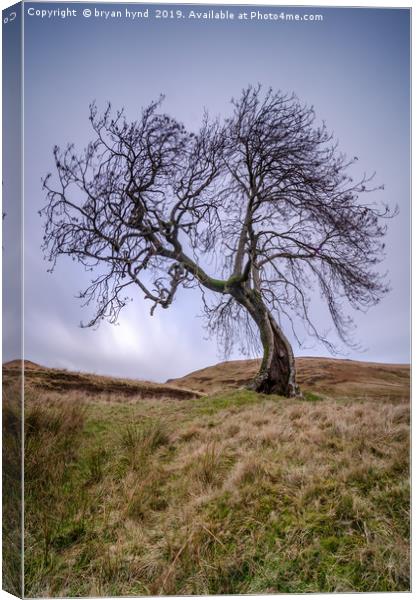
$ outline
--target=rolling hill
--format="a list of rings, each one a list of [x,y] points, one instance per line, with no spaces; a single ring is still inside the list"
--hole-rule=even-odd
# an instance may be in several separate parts
[[[79,372],[73,372],[61,369],[48,368],[30,361],[25,360],[25,383],[34,389],[62,393],[74,391],[89,395],[105,394],[110,395],[117,395],[127,398],[142,398],[189,399],[198,397],[203,394],[198,391],[188,390],[185,385],[179,386],[164,384],[159,384],[154,382],[119,378]],[[21,368],[20,362],[16,360],[3,364],[3,379],[7,382],[19,376]]]
[[[25,377],[28,384],[40,389],[61,392],[76,390],[91,394],[118,394],[128,397],[152,397],[188,399],[232,389],[242,388],[249,383],[259,367],[259,359],[222,362],[190,373],[182,377],[167,380],[166,384],[139,380],[118,378],[79,372],[48,368],[27,360],[25,362]],[[297,380],[302,390],[330,397],[344,397],[401,398],[409,396],[410,378],[410,366],[403,364],[392,364],[365,362],[342,359],[307,357],[296,358]],[[20,361],[11,361],[3,365],[5,381],[20,374]]]
[[[326,358],[301,357],[296,359],[297,379],[301,389],[325,395],[354,397],[368,395],[374,397],[399,397],[408,396],[410,381],[410,365],[376,363]],[[224,362],[191,373],[181,378],[168,380],[168,384],[195,390],[206,394],[215,393],[225,389],[241,387],[247,384],[255,374],[259,366],[259,360],[241,360]]]

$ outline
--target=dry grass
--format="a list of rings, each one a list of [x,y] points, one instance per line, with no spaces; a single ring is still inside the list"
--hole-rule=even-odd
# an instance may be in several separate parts
[[[21,538],[22,516],[21,489],[22,470],[21,437],[21,392],[20,381],[19,379],[12,385],[3,385],[2,394],[2,495],[3,534],[2,541],[3,560],[2,561],[3,589],[19,597],[22,593],[21,576],[22,567],[21,562],[22,549]]]
[[[189,390],[184,386],[178,387],[170,385],[146,381],[126,379],[43,367],[31,361],[24,361],[25,367],[25,381],[30,388],[38,391],[63,393],[80,392],[91,396],[104,394],[113,400],[116,395],[122,402],[133,397],[168,399],[187,399],[199,397],[203,394],[193,390]],[[21,361],[11,361],[3,365],[3,380],[7,383],[12,382],[21,374]]]
[[[202,398],[164,402],[159,399],[134,397],[122,403],[117,396],[83,394],[75,391],[65,395],[28,396],[27,403],[27,435],[26,594],[32,596],[259,593],[274,592],[385,591],[409,590],[409,448],[409,405],[407,396],[377,397],[323,398],[307,393],[304,400],[291,401],[238,390]]]

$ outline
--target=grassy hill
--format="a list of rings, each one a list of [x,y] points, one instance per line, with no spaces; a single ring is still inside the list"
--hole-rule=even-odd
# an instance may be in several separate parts
[[[354,397],[370,395],[374,398],[387,396],[400,398],[409,393],[410,377],[410,366],[398,364],[385,364],[326,358],[301,357],[296,359],[297,375],[297,380],[302,389],[315,393],[332,396],[345,396]],[[169,384],[199,391],[206,394],[215,393],[224,390],[244,386],[251,380],[256,373],[260,364],[260,360],[241,360],[224,362],[191,373],[182,378],[167,380]]]
[[[118,395],[122,398],[159,398],[168,399],[172,398],[185,399],[200,397],[202,393],[195,390],[188,390],[185,385],[178,386],[145,381],[110,377],[99,375],[47,368],[26,359],[25,364],[25,379],[30,389],[61,393],[76,391],[88,396],[100,394],[105,394],[112,396]],[[5,382],[12,381],[20,374],[22,364],[18,361],[11,361],[3,365],[3,377]]]
[[[298,362],[299,378],[305,398],[294,400],[262,395],[239,388],[257,368],[254,361],[237,361],[216,365],[162,385],[46,369],[33,364],[26,374],[27,393],[25,410],[26,464],[26,592],[27,596],[119,595],[360,591],[394,591],[409,590],[409,366],[383,365],[302,357]],[[9,412],[17,366],[10,364],[4,368],[6,408]]]

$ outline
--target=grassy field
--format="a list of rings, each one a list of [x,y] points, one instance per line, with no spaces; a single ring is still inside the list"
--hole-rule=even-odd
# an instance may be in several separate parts
[[[305,361],[302,383],[304,400],[290,400],[235,388],[249,372],[242,362],[216,366],[195,389],[201,393],[174,396],[173,389],[192,388],[189,380],[170,382],[166,397],[162,392],[126,393],[117,388],[121,381],[88,376],[98,384],[96,388],[57,387],[56,381],[66,373],[33,367],[28,370],[25,427],[26,449],[25,483],[26,503],[26,596],[45,596],[256,593],[281,592],[384,591],[409,590],[409,367],[373,365],[341,361],[332,367],[320,359],[300,359]],[[317,379],[306,384],[308,366]],[[363,387],[353,385],[364,376]],[[218,384],[223,376],[231,385]],[[140,388],[140,382],[122,382]],[[351,379],[356,364],[357,378]]]

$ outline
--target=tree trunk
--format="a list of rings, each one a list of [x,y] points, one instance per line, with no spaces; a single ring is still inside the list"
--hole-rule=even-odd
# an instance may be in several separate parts
[[[260,368],[250,387],[256,391],[268,394],[274,393],[288,397],[295,397],[300,395],[299,389],[296,383],[296,373],[294,355],[290,344],[280,328],[271,315],[268,312],[267,315],[261,324],[258,323],[260,330],[264,353]]]
[[[235,297],[237,301],[246,308],[259,328],[261,340],[264,352],[263,357],[259,371],[250,385],[249,388],[261,393],[282,395],[288,397],[295,397],[301,395],[296,382],[295,362],[292,348],[288,340],[264,303],[259,293],[254,290],[240,289]]]

